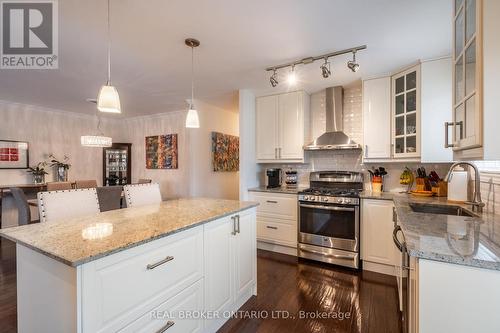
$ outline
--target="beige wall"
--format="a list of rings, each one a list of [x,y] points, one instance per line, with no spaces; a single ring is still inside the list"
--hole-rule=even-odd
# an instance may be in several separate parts
[[[132,143],[132,181],[136,182],[139,178],[148,178],[160,184],[163,199],[192,196],[201,196],[234,199],[238,198],[239,181],[238,172],[213,172],[211,162],[211,130],[234,135],[239,134],[238,113],[214,107],[198,100],[196,104],[199,111],[201,128],[197,129],[185,129],[186,110],[156,115],[130,118],[103,119],[101,127],[104,133],[112,137],[114,142]],[[30,142],[30,166],[46,159],[48,154],[52,153],[61,158],[66,154],[70,156],[72,166],[69,172],[69,180],[84,179],[96,179],[100,185],[102,181],[102,149],[81,147],[80,136],[96,133],[97,119],[92,116],[47,109],[39,107],[0,101],[0,139],[9,140],[26,141]],[[153,170],[145,168],[145,136],[178,133],[179,168],[174,170]],[[10,170],[0,169],[0,185],[31,183],[33,178],[23,170]],[[13,204],[8,198],[2,208],[4,226],[16,225],[17,217]],[[54,176],[50,173],[45,180],[52,181]]]
[[[132,143],[132,182],[136,182],[141,178],[152,179],[152,181],[160,184],[163,199],[189,196],[189,147],[185,124],[186,111],[179,111],[153,116],[130,118],[122,121],[120,134],[113,140],[128,143]],[[146,169],[145,152],[145,136],[165,135],[166,134],[178,134],[178,150],[179,154],[178,169]]]
[[[69,180],[84,179],[97,179],[98,183],[102,183],[102,150],[93,148],[81,147],[80,142],[80,136],[92,134],[96,132],[97,121],[95,117],[85,115],[73,114],[26,105],[0,101],[0,140],[29,141],[29,161],[31,167],[39,162],[47,159],[48,154],[52,153],[57,157],[62,159],[65,154],[69,156],[71,166],[69,173]],[[19,184],[32,182],[32,176],[22,169],[18,170],[0,169],[0,184]],[[103,120],[101,127],[107,135],[112,135],[116,126],[111,126],[109,121]],[[47,182],[53,180],[53,175],[49,174],[46,178]]]
[[[211,136],[211,132],[215,131],[237,136],[239,135],[239,126],[238,113],[218,108],[202,102],[198,101],[196,105],[199,115],[201,128],[197,129],[188,129],[190,141],[189,149],[190,157],[190,192],[191,196],[238,199],[239,195],[239,172],[214,172],[212,168]]]

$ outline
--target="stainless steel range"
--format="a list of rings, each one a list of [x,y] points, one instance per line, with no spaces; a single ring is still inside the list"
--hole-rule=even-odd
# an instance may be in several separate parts
[[[299,213],[298,256],[304,258],[355,268],[359,268],[359,237],[360,203],[359,194],[363,187],[363,177],[362,173],[343,171],[323,171],[321,172],[311,172],[310,177],[310,188],[299,193]]]

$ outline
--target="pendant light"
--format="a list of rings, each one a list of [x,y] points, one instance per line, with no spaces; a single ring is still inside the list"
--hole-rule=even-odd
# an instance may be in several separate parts
[[[111,44],[110,21],[110,0],[107,0],[107,32],[108,36],[107,47],[107,80],[106,84],[102,86],[99,92],[97,100],[97,106],[98,110],[102,112],[113,113],[121,113],[121,108],[119,96],[117,91],[115,87],[111,85]]]
[[[189,103],[189,108],[188,113],[186,118],[185,127],[188,128],[200,128],[199,122],[199,118],[198,113],[194,105],[194,48],[199,46],[200,42],[198,40],[191,38],[185,39],[185,44],[190,47],[191,47],[192,53],[191,61],[192,65],[191,76],[191,99]]]
[[[99,116],[96,110],[96,116],[98,120],[97,128],[97,132],[96,135],[89,135],[81,136],[81,145],[87,147],[111,147],[112,145],[112,139],[113,138],[104,136],[100,127],[101,121],[100,117]]]

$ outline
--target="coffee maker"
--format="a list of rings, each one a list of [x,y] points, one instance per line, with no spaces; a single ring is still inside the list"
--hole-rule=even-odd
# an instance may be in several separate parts
[[[281,187],[282,183],[282,169],[276,168],[270,168],[265,170],[265,182],[266,188],[276,188]]]

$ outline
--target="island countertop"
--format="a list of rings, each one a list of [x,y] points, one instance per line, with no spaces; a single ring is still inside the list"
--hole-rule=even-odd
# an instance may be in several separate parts
[[[0,230],[0,236],[4,237],[48,256],[63,263],[74,267],[138,245],[176,233],[240,211],[256,207],[259,203],[231,200],[196,198],[165,201],[159,204],[115,210],[83,217],[54,222],[41,223],[4,229]]]
[[[496,270],[500,270],[500,216],[492,213],[474,213],[478,216],[472,217],[415,212],[410,208],[410,203],[417,203],[435,205],[445,205],[460,206],[470,212],[470,206],[447,202],[447,198],[419,198],[408,195],[394,195],[394,203],[399,222],[405,236],[409,254],[414,257],[462,265]]]

